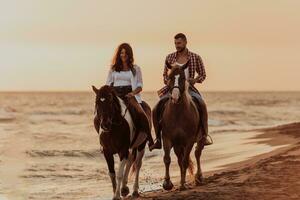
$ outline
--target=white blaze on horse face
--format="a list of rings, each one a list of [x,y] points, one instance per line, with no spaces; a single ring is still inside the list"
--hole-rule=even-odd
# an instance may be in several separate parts
[[[100,101],[103,102],[105,101],[105,98],[100,98]]]
[[[175,76],[175,80],[174,87],[176,88],[173,88],[172,92],[171,96],[172,94],[172,99],[177,102],[177,101],[179,98],[180,91],[178,87],[179,87],[179,76],[181,75],[177,75]]]

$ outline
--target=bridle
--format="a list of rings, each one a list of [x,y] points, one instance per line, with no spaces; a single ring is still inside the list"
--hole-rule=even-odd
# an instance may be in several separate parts
[[[120,119],[119,122],[115,122],[117,121],[115,120],[114,119],[115,110],[113,110],[110,115],[105,114],[107,115],[104,116],[112,116],[108,119],[111,121],[111,125],[115,125],[118,126],[122,124],[122,122]],[[95,113],[98,117],[98,120],[101,128],[101,125],[103,120],[100,119],[102,119],[101,114],[98,113],[98,106],[99,102],[97,98],[96,97],[95,108]],[[124,118],[128,111],[128,107],[127,106],[124,112],[125,113],[121,115],[121,118]],[[105,129],[107,130],[103,130],[103,132],[109,132],[112,130],[110,129]]]
[[[178,104],[182,101],[182,97],[184,92],[184,89],[181,89],[178,84],[177,86],[175,85],[169,88],[169,93],[172,94],[173,89],[178,88],[180,93],[179,99],[178,100],[176,104]],[[172,99],[172,95],[171,96],[170,94],[169,99]]]

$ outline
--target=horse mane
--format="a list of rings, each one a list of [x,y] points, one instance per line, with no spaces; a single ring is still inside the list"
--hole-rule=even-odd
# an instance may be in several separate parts
[[[116,112],[117,113],[121,115],[121,110],[122,112],[121,108],[121,105],[116,93],[114,92],[116,91],[112,90],[113,100],[113,106]]]
[[[189,87],[190,85],[188,81],[186,79],[185,84],[185,89],[184,94],[187,98],[188,101],[192,101],[192,98],[189,92]]]
[[[177,67],[173,67],[173,68],[169,70],[168,75],[170,77],[174,76],[174,72],[175,73],[181,68]]]

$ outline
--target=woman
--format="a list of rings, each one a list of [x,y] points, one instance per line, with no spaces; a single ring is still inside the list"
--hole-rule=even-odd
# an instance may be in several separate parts
[[[128,108],[130,112],[136,127],[136,131],[144,131],[147,135],[149,143],[149,147],[154,144],[153,139],[151,135],[151,130],[149,125],[147,116],[143,109],[143,105],[140,93],[143,86],[142,75],[140,67],[134,64],[133,52],[131,46],[126,43],[122,43],[117,49],[112,64],[111,68],[108,75],[106,85],[112,86],[119,97],[123,99]]]

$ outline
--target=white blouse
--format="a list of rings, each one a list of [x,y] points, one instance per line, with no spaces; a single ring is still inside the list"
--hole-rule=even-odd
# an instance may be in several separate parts
[[[143,87],[142,73],[140,67],[136,65],[134,65],[136,72],[135,77],[133,74],[131,70],[127,71],[122,71],[118,72],[111,70],[109,71],[106,83],[106,85],[111,85],[113,82],[113,86],[126,86],[130,85],[132,88],[132,90],[134,90],[139,87]],[[142,99],[140,93],[138,94],[136,94],[135,97],[138,102],[138,103],[142,103]]]

